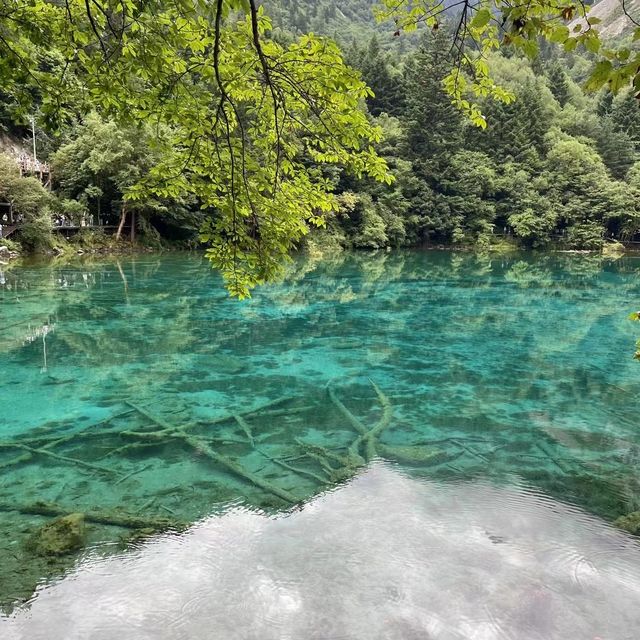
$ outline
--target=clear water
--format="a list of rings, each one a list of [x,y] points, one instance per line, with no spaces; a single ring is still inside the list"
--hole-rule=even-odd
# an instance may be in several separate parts
[[[445,252],[349,254],[330,260],[300,259],[283,283],[258,290],[252,300],[239,303],[228,298],[200,255],[175,255],[17,267],[0,275],[0,601],[6,606],[27,599],[39,583],[29,627],[20,609],[2,622],[15,637],[40,637],[37,625],[67,604],[69,617],[81,615],[70,603],[105,587],[105,607],[129,601],[146,584],[151,593],[131,615],[143,620],[138,637],[196,637],[207,596],[225,604],[263,562],[267,582],[250,585],[247,600],[214,607],[219,629],[226,629],[220,616],[249,625],[218,637],[298,638],[300,625],[316,624],[316,637],[372,638],[621,638],[640,605],[640,587],[619,567],[640,567],[640,547],[607,523],[640,508],[637,396],[640,389],[640,366],[632,360],[636,327],[625,318],[640,300],[639,260],[570,255],[522,255],[492,258]],[[80,553],[51,558],[30,551],[29,541],[54,513],[87,513],[87,547]],[[493,602],[486,581],[491,574],[499,594],[526,589],[536,611],[518,617],[504,595]],[[41,637],[118,637],[97,613],[78,622],[79,635]],[[131,548],[140,528],[183,527],[198,521],[197,528]],[[348,584],[367,592],[342,611],[360,611],[351,629],[330,612],[343,601]],[[557,611],[588,612],[585,634],[570,635],[546,605]],[[384,633],[367,635],[368,609],[379,610],[383,601],[396,612]],[[162,613],[187,604],[195,597],[193,624],[167,628]],[[589,626],[610,603],[602,595],[608,588],[622,593],[608,627]],[[220,586],[213,590],[190,565],[205,557]],[[314,591],[338,576],[332,601],[315,598]],[[173,583],[175,599],[160,608],[162,587]],[[462,540],[480,564],[470,574]],[[244,540],[249,546],[234,568],[229,565]],[[327,546],[304,557],[319,535]],[[305,597],[287,595],[288,578]],[[317,622],[322,610],[337,628]],[[263,609],[273,596],[278,616]],[[75,564],[77,573],[52,584]],[[302,579],[306,562],[316,579]],[[208,554],[218,544],[230,554]],[[515,548],[500,541],[520,539]],[[387,591],[385,575],[397,586]]]
[[[200,522],[185,535],[162,537],[128,554],[103,559],[89,557],[65,579],[40,593],[31,606],[0,622],[2,640],[203,640],[433,640],[595,640],[637,640],[640,620],[640,553],[636,544],[590,515],[531,491],[482,483],[442,483],[412,479],[377,463],[353,481],[321,497],[287,517],[273,518],[238,508]]]

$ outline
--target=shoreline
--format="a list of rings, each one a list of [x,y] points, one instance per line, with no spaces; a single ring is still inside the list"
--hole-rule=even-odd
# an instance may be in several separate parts
[[[121,243],[108,246],[85,246],[58,248],[54,250],[25,252],[9,250],[0,244],[0,266],[6,266],[37,261],[73,260],[78,258],[99,257],[113,257],[160,253],[170,253],[182,251],[195,251],[184,247],[158,246],[154,247],[137,244],[133,245],[129,243]]]
[[[597,249],[564,249],[560,243],[552,243],[545,247],[535,248],[528,248],[506,241],[487,246],[439,243],[397,247],[388,247],[376,249],[368,249],[331,245],[325,246],[311,238],[292,254],[300,253],[319,254],[326,257],[334,253],[350,252],[361,253],[373,253],[411,250],[418,251],[451,251],[463,253],[469,253],[503,255],[520,252],[546,252],[562,254],[589,255],[600,255],[606,258],[615,258],[640,254],[640,248],[631,248],[617,241]],[[147,246],[136,243],[120,242],[97,246],[86,245],[58,247],[52,250],[26,252],[14,250],[0,244],[0,267],[13,266],[34,261],[65,259],[70,260],[86,257],[110,257],[160,253],[191,252],[204,252],[204,247],[156,246]]]

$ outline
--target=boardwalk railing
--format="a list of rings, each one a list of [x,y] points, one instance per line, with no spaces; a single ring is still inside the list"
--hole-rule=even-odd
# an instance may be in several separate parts
[[[104,231],[108,233],[117,229],[117,225],[55,225],[50,230],[54,232],[77,232],[83,230],[95,229]],[[20,224],[5,224],[0,221],[0,227],[1,229],[0,238],[6,238],[20,229],[22,225]]]
[[[50,167],[49,163],[38,160],[27,154],[23,153],[17,157],[18,164],[22,173],[35,174],[40,174],[42,175],[50,173]]]
[[[15,159],[20,169],[21,176],[31,175],[37,177],[45,187],[51,189],[51,168],[49,163],[39,160],[25,153],[22,153]]]
[[[7,238],[16,231],[19,227],[20,226],[12,224],[6,225],[4,225],[0,224],[1,228],[0,237],[3,238]]]

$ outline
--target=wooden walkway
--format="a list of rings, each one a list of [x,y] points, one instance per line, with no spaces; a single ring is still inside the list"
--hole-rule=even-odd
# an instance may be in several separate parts
[[[24,152],[18,156],[16,160],[19,167],[21,176],[32,176],[37,177],[44,186],[50,190],[52,185],[51,180],[52,174],[50,165],[46,162],[40,161]]]
[[[4,238],[8,238],[11,235],[19,228],[19,225],[12,224],[6,225],[2,224],[2,230],[0,234],[0,237]]]
[[[109,232],[117,229],[119,225],[55,225],[52,227],[52,231],[67,232],[77,232],[83,230],[100,230]],[[129,225],[124,225],[128,228]]]

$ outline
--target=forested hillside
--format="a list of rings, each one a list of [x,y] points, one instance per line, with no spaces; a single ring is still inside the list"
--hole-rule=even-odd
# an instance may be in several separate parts
[[[449,71],[452,34],[444,27],[408,41],[405,33],[394,36],[389,26],[365,40],[362,36],[372,24],[366,9],[369,1],[348,3],[352,13],[341,12],[333,2],[293,3],[277,2],[282,29],[314,28],[336,33],[345,48],[348,62],[358,68],[375,94],[366,100],[369,112],[385,133],[380,149],[397,179],[392,186],[356,181],[344,176],[336,177],[336,188],[342,195],[342,211],[329,222],[329,233],[343,245],[367,248],[413,245],[432,242],[489,245],[505,234],[526,247],[540,247],[555,240],[572,249],[598,249],[610,238],[630,240],[640,229],[640,108],[631,89],[614,98],[610,92],[590,93],[583,90],[593,60],[546,45],[533,62],[523,57],[494,54],[490,62],[499,83],[516,97],[509,105],[487,98],[481,105],[488,124],[484,130],[470,124],[451,103],[442,83]],[[631,32],[632,21],[621,21],[617,13],[614,35],[623,37]],[[384,45],[386,37],[406,44],[404,55]],[[594,8],[594,13],[613,16],[611,9]]]
[[[600,248],[606,238],[632,239],[639,229],[640,147],[640,110],[632,90],[613,98],[610,93],[586,94],[580,87],[590,62],[574,55],[559,61],[554,51],[532,63],[522,58],[497,56],[492,61],[498,81],[517,97],[510,105],[487,99],[482,106],[488,124],[484,131],[469,124],[451,103],[441,84],[447,72],[446,53],[449,41],[445,32],[425,36],[416,50],[406,55],[401,63],[380,48],[375,38],[348,53],[377,95],[367,100],[370,112],[386,132],[381,151],[398,179],[391,188],[341,179],[338,186],[345,191],[344,213],[334,221],[333,229],[341,235],[342,241],[363,247],[393,246],[431,241],[487,244],[495,234],[510,234],[525,246],[541,246],[553,239],[562,239],[570,248]]]
[[[393,35],[395,31],[389,23],[379,23],[374,16],[374,10],[377,0],[322,0],[318,2],[289,0],[266,0],[264,5],[274,22],[276,35],[292,34],[297,35],[313,32],[325,35],[334,39],[343,46],[353,42],[366,42],[374,33],[385,48],[389,47],[395,50],[403,51],[415,46],[417,39],[412,36],[399,38]]]

